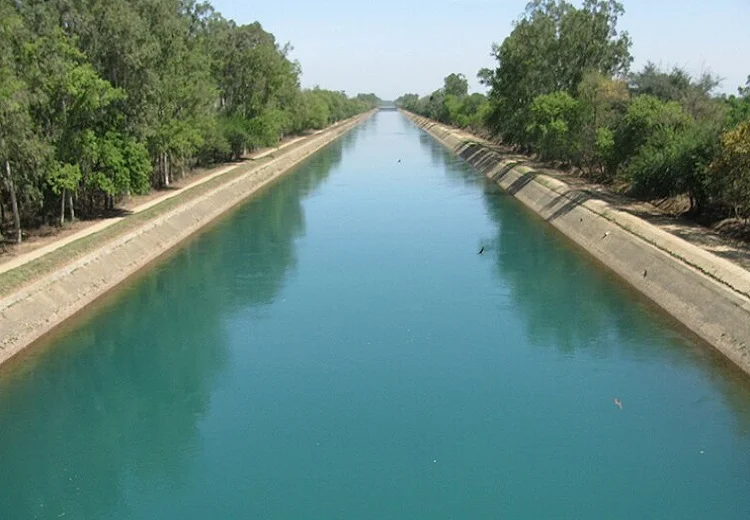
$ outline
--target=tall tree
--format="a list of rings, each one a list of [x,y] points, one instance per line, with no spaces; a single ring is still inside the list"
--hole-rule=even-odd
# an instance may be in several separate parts
[[[511,34],[500,45],[494,44],[492,52],[499,65],[493,70],[483,69],[479,74],[481,80],[491,88],[490,99],[492,110],[489,120],[492,129],[510,143],[523,144],[528,141],[528,109],[536,96],[562,91],[573,95],[587,72],[598,72],[608,77],[626,72],[632,60],[629,51],[630,39],[627,33],[619,34],[615,26],[624,11],[621,3],[611,0],[586,0],[580,9],[564,1],[536,0],[528,4],[525,15],[517,22]]]
[[[33,185],[38,174],[38,167],[49,151],[41,137],[30,112],[35,95],[24,75],[31,62],[25,50],[31,36],[21,17],[15,11],[8,0],[0,0],[0,160],[2,164],[0,175],[9,195],[13,222],[13,240],[19,244],[22,240],[20,190],[27,185]]]
[[[463,74],[452,73],[444,78],[444,91],[446,95],[450,95],[458,97],[462,97],[468,95],[468,82]]]

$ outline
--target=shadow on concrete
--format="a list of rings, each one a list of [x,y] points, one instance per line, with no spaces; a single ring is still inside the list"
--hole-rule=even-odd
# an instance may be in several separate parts
[[[519,166],[524,165],[524,161],[510,161],[504,165],[495,172],[488,176],[494,182],[499,184],[515,167]]]
[[[545,214],[564,200],[559,208],[558,208],[550,215],[546,219],[549,223],[569,213],[577,207],[592,199],[591,194],[585,191],[576,191],[574,192],[570,192],[563,195],[559,195],[552,201],[542,208],[541,213]]]
[[[512,183],[505,189],[509,194],[514,195],[520,191],[530,183],[537,177],[538,173],[534,172],[528,172],[516,180]]]

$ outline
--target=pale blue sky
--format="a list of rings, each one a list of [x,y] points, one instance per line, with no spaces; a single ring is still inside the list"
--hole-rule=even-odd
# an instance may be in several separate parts
[[[373,91],[384,99],[392,99],[405,92],[427,93],[441,86],[443,77],[452,72],[465,73],[475,91],[480,88],[474,76],[480,68],[494,66],[494,61],[489,55],[491,43],[502,41],[512,29],[512,23],[524,10],[527,0],[382,0],[368,3],[337,0],[273,0],[250,5],[240,0],[210,0],[214,7],[226,17],[243,24],[257,20],[282,43],[291,42],[294,47],[293,57],[302,63],[304,87],[316,85],[353,94]],[[678,65],[697,75],[707,70],[724,78],[720,91],[735,93],[750,73],[750,0],[623,0],[626,12],[618,27],[629,32],[633,40],[634,68],[639,68],[649,60],[666,67]]]

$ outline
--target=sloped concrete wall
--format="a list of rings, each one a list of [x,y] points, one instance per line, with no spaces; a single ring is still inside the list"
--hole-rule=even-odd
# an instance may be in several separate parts
[[[600,261],[744,370],[750,375],[750,272],[663,230],[635,216],[616,209],[603,201],[593,199],[558,180],[514,163],[463,133],[410,113],[405,113],[416,124],[528,207]]]
[[[309,138],[289,151],[281,153],[279,157],[239,177],[148,222],[134,231],[116,238],[99,249],[5,298],[0,301],[0,363],[5,361],[135,273],[144,266],[156,259],[281,175],[370,116],[370,112]]]

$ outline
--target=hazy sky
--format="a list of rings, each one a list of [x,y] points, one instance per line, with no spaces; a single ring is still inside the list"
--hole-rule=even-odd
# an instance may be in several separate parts
[[[210,0],[214,7],[226,17],[242,24],[258,21],[282,43],[289,42],[294,46],[292,57],[302,63],[304,87],[316,86],[353,93],[374,92],[384,99],[392,99],[406,92],[428,93],[442,86],[442,78],[452,72],[465,73],[473,90],[481,89],[474,75],[481,67],[493,67],[494,61],[489,55],[491,42],[501,42],[512,31],[512,23],[524,11],[526,0],[382,0],[370,2],[357,2],[338,0],[274,0],[249,4],[240,0]],[[734,93],[750,73],[750,0],[622,0],[627,11],[617,28],[629,32],[633,41],[634,68],[639,68],[649,60],[666,67],[680,66],[697,75],[707,70],[725,79],[719,90]]]

